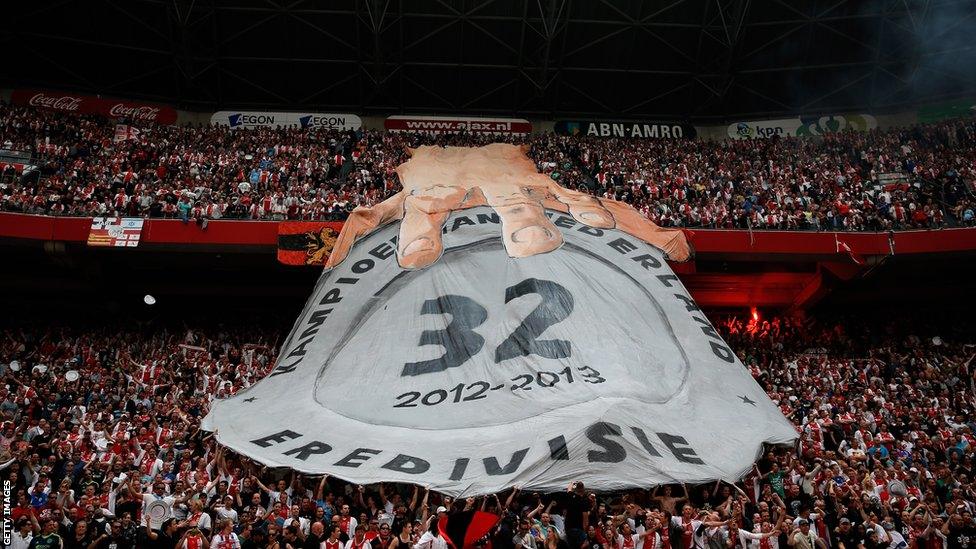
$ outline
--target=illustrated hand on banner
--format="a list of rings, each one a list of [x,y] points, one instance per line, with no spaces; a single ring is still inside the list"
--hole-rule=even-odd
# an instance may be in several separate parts
[[[672,260],[685,261],[691,257],[691,249],[682,230],[660,228],[624,202],[599,198],[562,187],[549,177],[538,172],[535,165],[518,146],[499,143],[477,148],[424,146],[411,150],[411,159],[396,168],[404,190],[371,208],[358,207],[350,215],[325,267],[332,268],[343,261],[356,241],[390,222],[402,220],[396,253],[400,267],[411,269],[428,267],[442,255],[441,228],[452,212],[479,206],[491,206],[501,219],[504,246],[510,257],[526,257],[549,252],[560,247],[563,242],[562,234],[545,214],[546,209],[568,213],[580,223],[598,229],[618,229],[660,249]]]

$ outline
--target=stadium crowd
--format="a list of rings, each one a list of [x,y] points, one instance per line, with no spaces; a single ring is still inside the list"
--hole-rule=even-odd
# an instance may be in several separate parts
[[[887,230],[976,225],[976,124],[971,118],[896,130],[828,134],[822,137],[714,141],[665,139],[635,140],[558,136],[549,132],[511,139],[528,144],[539,169],[569,187],[628,202],[661,226],[809,230]],[[0,103],[0,148],[31,153],[39,165],[40,178],[21,178],[11,164],[0,175],[0,210],[43,214],[93,216],[112,215],[159,217],[201,221],[219,218],[341,220],[356,206],[370,206],[401,189],[394,168],[405,159],[405,147],[426,144],[474,146],[498,140],[499,136],[398,134],[373,131],[344,132],[309,129],[235,129],[219,126],[204,127],[144,125],[116,140],[116,122],[89,116],[78,116]]]
[[[354,486],[329,477],[312,477],[263,468],[218,446],[198,425],[211,403],[255,383],[272,368],[279,341],[275,330],[238,329],[42,328],[4,328],[0,342],[0,475],[11,487],[12,548],[181,548],[446,549],[445,541],[430,528],[438,514],[476,506],[502,516],[489,538],[494,549],[969,549],[976,541],[973,447],[975,342],[971,318],[941,333],[911,332],[912,322],[889,315],[888,320],[873,322],[804,322],[783,318],[714,318],[714,323],[766,391],[796,425],[801,441],[797,449],[773,449],[759,460],[753,473],[736,484],[674,486],[612,494],[594,493],[574,482],[561,494],[533,494],[516,490],[461,502],[411,485]],[[171,515],[160,524],[151,524],[147,510],[161,501]]]

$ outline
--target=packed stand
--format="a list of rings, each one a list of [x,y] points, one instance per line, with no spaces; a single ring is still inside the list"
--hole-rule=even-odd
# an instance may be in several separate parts
[[[579,158],[583,173],[596,179],[596,194],[629,202],[659,225],[718,228],[852,231],[973,226],[976,183],[976,125],[972,118],[893,131],[841,132],[814,138],[783,138],[712,141],[690,140],[634,140],[546,137],[560,141]]]
[[[593,493],[577,482],[558,494],[511,492],[459,501],[410,485],[355,486],[325,476],[312,477],[265,469],[220,447],[198,425],[211,403],[255,383],[271,369],[280,340],[275,330],[242,329],[158,331],[136,329],[69,329],[5,330],[0,341],[0,415],[0,471],[12,487],[13,548],[181,548],[446,549],[433,524],[441,513],[477,506],[502,516],[490,535],[491,547],[505,549],[968,549],[976,540],[973,446],[975,332],[970,319],[941,334],[912,333],[905,321],[816,323],[757,316],[747,322],[735,317],[714,318],[715,325],[801,434],[799,448],[770,450],[742,482],[692,486],[670,486],[613,494]],[[148,508],[161,500],[173,511],[161,524],[150,524]]]
[[[632,204],[660,226],[806,230],[886,230],[975,225],[976,125],[971,118],[892,131],[842,132],[815,138],[787,138],[720,141],[563,137],[548,133],[507,139],[527,143],[539,169],[563,185]],[[156,217],[201,221],[209,219],[342,220],[357,206],[371,206],[401,189],[394,168],[406,159],[405,147],[423,144],[474,146],[499,140],[498,136],[393,134],[376,131],[343,132],[318,129],[233,129],[219,125],[206,127],[141,125],[138,133],[116,141],[115,121],[0,104],[0,149],[30,152],[39,164],[40,177],[21,177],[11,165],[0,171],[0,210],[42,214],[88,216],[114,215]]]

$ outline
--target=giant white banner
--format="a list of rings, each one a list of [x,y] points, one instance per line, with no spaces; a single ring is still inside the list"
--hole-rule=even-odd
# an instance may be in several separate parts
[[[580,224],[569,213],[546,212],[565,242],[558,250],[514,259],[504,250],[498,214],[484,206],[453,212],[443,228],[443,256],[427,268],[411,270],[400,267],[395,252],[399,223],[388,224],[357,242],[343,262],[321,276],[268,378],[229,399],[216,401],[202,425],[224,445],[268,465],[288,467],[311,474],[325,473],[362,484],[390,481],[416,483],[452,495],[477,495],[515,486],[542,491],[563,490],[570,480],[581,480],[592,490],[614,490],[677,482],[734,481],[746,474],[766,443],[785,444],[796,440],[796,431],[750,375],[696,305],[659,250],[617,229],[600,229]]]
[[[273,112],[253,111],[218,111],[211,116],[211,124],[227,126],[234,128],[286,128],[290,127],[307,128],[319,128],[335,130],[359,130],[362,126],[362,122],[359,116],[346,113]]]

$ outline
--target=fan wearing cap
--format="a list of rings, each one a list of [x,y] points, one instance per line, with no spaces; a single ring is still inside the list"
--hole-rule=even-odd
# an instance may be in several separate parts
[[[238,513],[234,507],[234,496],[226,493],[219,501],[215,502],[213,509],[216,514],[220,519],[229,520],[236,524],[238,521]]]
[[[811,528],[809,520],[805,519],[800,519],[797,527],[788,538],[788,545],[793,549],[827,549],[826,545]]]
[[[888,546],[887,538],[883,539],[876,529],[871,528],[871,529],[866,530],[864,537],[861,542],[861,546],[865,549],[882,549]]]
[[[833,538],[837,544],[837,549],[857,549],[860,540],[856,530],[853,527],[851,520],[846,517],[841,518],[837,527],[833,529]]]
[[[908,543],[902,534],[897,530],[894,518],[890,515],[886,515],[881,525],[884,530],[885,537],[888,542],[888,549],[905,549],[908,547]]]

